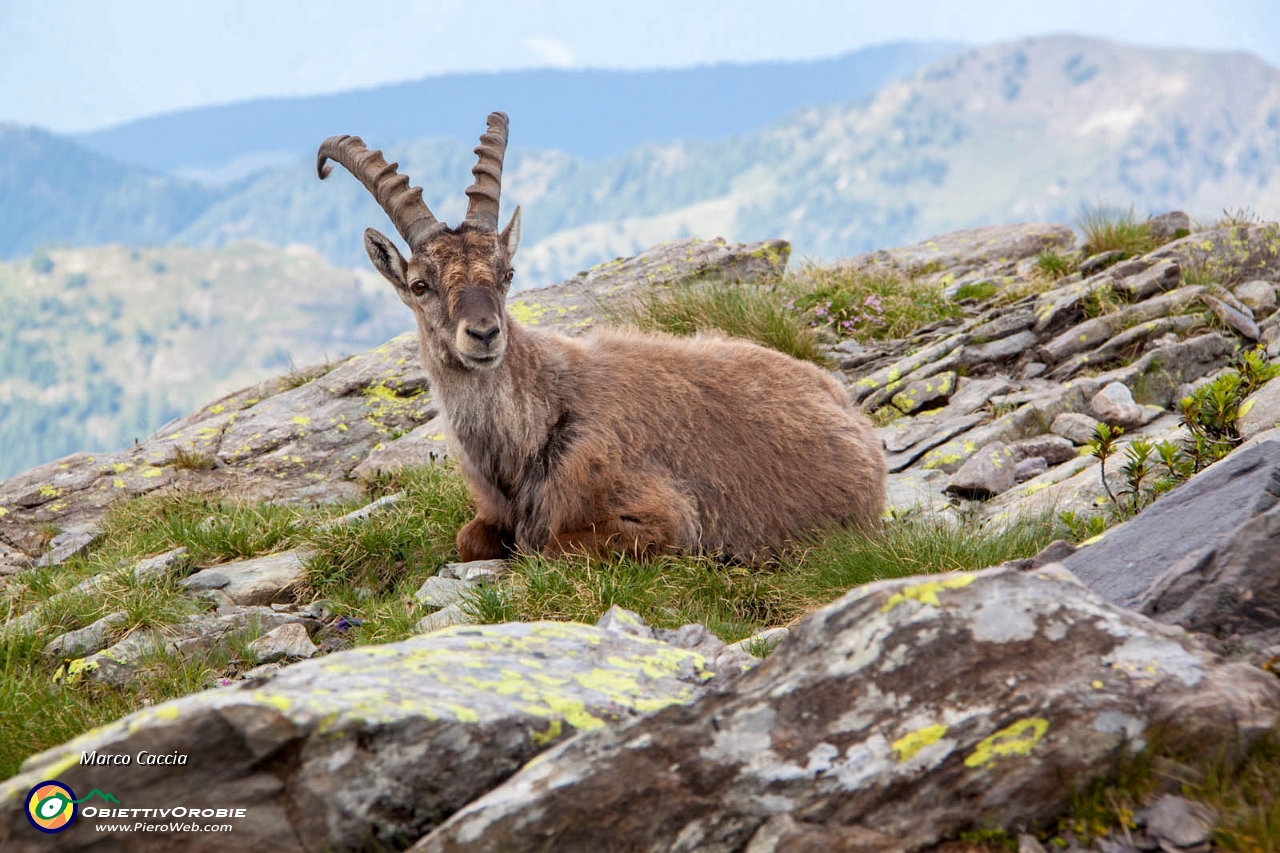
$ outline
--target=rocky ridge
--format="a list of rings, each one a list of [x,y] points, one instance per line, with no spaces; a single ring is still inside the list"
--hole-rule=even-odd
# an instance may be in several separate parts
[[[1088,780],[1154,726],[1248,740],[1272,724],[1280,707],[1280,680],[1254,665],[1280,656],[1276,496],[1280,494],[1280,378],[1240,407],[1245,446],[1079,552],[1064,544],[1026,565],[864,586],[792,627],[763,666],[696,625],[658,633],[623,611],[610,611],[595,629],[569,625],[460,626],[459,589],[501,576],[501,563],[448,565],[424,582],[417,598],[437,609],[405,643],[330,653],[338,623],[322,603],[295,600],[307,554],[295,551],[204,568],[177,551],[125,568],[143,582],[171,580],[218,606],[215,612],[104,647],[115,615],[50,641],[47,654],[72,659],[59,678],[121,684],[155,646],[193,655],[251,625],[268,632],[253,643],[260,666],[235,684],[143,711],[29,760],[0,790],[0,841],[17,849],[51,849],[26,826],[21,799],[34,782],[56,777],[85,790],[113,785],[138,804],[167,796],[172,775],[78,765],[80,753],[220,752],[181,795],[194,805],[253,800],[261,805],[232,835],[201,837],[199,850],[242,849],[246,838],[284,850],[352,849],[370,841],[427,850],[606,849],[923,849],[983,820],[1015,832],[1050,819],[1062,805],[1062,779]],[[1075,247],[1070,229],[1049,224],[977,229],[847,260],[851,268],[885,267],[941,283],[964,307],[964,315],[884,345],[837,344],[838,374],[880,427],[890,463],[891,512],[1011,518],[1044,509],[1094,511],[1106,495],[1096,460],[1080,451],[1098,421],[1127,427],[1126,437],[1181,438],[1174,402],[1257,343],[1279,356],[1280,226],[1259,223],[1190,234],[1137,259],[1094,258],[1047,290],[1035,267],[1041,251]],[[64,459],[0,484],[0,524],[8,573],[92,547],[97,522],[115,497],[173,486],[274,500],[332,501],[361,494],[361,477],[447,451],[411,338],[405,336],[296,385],[279,380],[231,395],[173,424],[126,454]],[[611,301],[669,282],[705,275],[748,282],[779,273],[789,252],[782,241],[741,246],[682,240],[514,301],[516,319],[581,332]],[[75,849],[102,841],[84,820],[60,839]],[[190,837],[158,834],[135,849],[192,849]],[[397,499],[393,495],[331,523],[353,523]],[[660,810],[624,809],[639,790]],[[17,614],[1,630],[23,630],[34,614]]]

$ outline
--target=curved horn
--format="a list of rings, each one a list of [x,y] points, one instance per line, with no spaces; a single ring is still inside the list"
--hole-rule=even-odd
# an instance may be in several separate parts
[[[508,132],[508,116],[502,112],[491,112],[487,120],[487,130],[480,138],[480,145],[474,149],[480,160],[472,170],[476,182],[465,191],[469,199],[466,221],[494,230],[498,229],[499,204],[501,189],[501,179]]]
[[[368,150],[359,137],[343,135],[328,138],[319,147],[316,164],[319,178],[323,180],[332,172],[332,166],[325,162],[330,159],[340,163],[362,183],[384,210],[413,252],[430,233],[443,227],[422,200],[422,189],[408,186],[409,176],[397,174],[398,163],[387,164],[380,150]]]

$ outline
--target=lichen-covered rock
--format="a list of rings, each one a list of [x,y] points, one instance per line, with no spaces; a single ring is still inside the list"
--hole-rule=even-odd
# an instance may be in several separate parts
[[[1164,725],[1197,736],[1255,737],[1270,726],[1280,705],[1280,682],[1266,672],[1213,656],[1185,635],[1100,600],[1055,565],[1025,573],[1009,568],[875,583],[854,591],[803,621],[766,660],[735,682],[733,690],[709,693],[692,705],[670,708],[619,728],[590,733],[561,745],[458,813],[412,848],[417,853],[456,851],[596,850],[737,851],[774,832],[785,814],[820,840],[830,841],[851,828],[909,852],[929,847],[966,829],[995,826],[1013,831],[1052,820],[1074,789],[1111,767],[1121,749],[1140,747],[1149,732]]]
[[[903,390],[893,395],[890,402],[906,415],[926,408],[935,408],[949,397],[955,389],[957,377],[955,371],[947,371],[908,384]]]
[[[943,280],[949,274],[952,281],[965,277],[993,277],[1012,271],[1018,261],[1035,256],[1049,249],[1070,249],[1075,243],[1075,234],[1066,226],[1044,223],[1026,223],[1013,225],[987,226],[944,234],[912,245],[858,255],[843,262],[840,266],[854,270],[879,267],[911,275],[932,275]]]
[[[618,635],[577,624],[516,624],[454,628],[399,643],[351,650],[285,667],[269,680],[242,682],[147,709],[28,759],[17,776],[0,785],[0,848],[17,853],[51,850],[126,849],[133,851],[321,851],[402,844],[417,837],[521,767],[537,753],[573,734],[695,698],[714,673],[700,655],[656,641]],[[113,794],[122,806],[247,808],[247,817],[228,819],[235,831],[220,833],[97,833],[92,820],[80,819],[55,838],[30,830],[23,801],[33,783],[54,778],[85,794],[95,788]],[[132,756],[140,751],[188,756],[184,767],[82,765],[81,752]]]
[[[1006,491],[1015,484],[1017,460],[1004,442],[996,441],[986,446],[969,458],[952,476],[947,488],[948,492],[967,498],[985,499]]]

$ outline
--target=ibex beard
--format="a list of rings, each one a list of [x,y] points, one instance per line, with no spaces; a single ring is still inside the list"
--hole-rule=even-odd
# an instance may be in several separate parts
[[[478,513],[456,537],[461,560],[500,558],[515,552],[655,555],[707,553],[746,563],[764,562],[804,535],[829,526],[853,526],[868,532],[877,529],[885,501],[886,460],[872,428],[838,381],[813,365],[746,342],[710,335],[689,339],[600,328],[576,339],[515,323],[504,308],[520,236],[520,208],[499,231],[499,203],[508,125],[506,114],[494,112],[480,141],[466,218],[454,229],[437,220],[404,175],[356,137],[331,137],[318,149],[317,168],[321,179],[330,173],[329,158],[344,165],[374,195],[410,248],[408,261],[386,236],[369,228],[364,245],[375,268],[389,281],[416,318],[422,359]]]

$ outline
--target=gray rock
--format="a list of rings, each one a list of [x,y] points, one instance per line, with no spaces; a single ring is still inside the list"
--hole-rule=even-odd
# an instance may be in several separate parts
[[[895,431],[893,427],[887,428],[882,434],[890,435],[885,444],[891,441],[898,446],[906,445],[902,451],[886,453],[886,463],[891,473],[904,471],[933,448],[961,433],[965,432],[982,423],[984,418],[977,413],[957,417],[924,415],[909,419]]]
[[[457,809],[508,777],[541,751],[578,732],[595,729],[698,696],[713,672],[701,656],[653,641],[615,635],[572,623],[509,624],[498,626],[466,626],[397,643],[341,652],[284,667],[270,680],[243,682],[148,708],[29,759],[17,775],[0,784],[0,849],[19,853],[48,848],[45,837],[33,831],[25,816],[24,797],[36,782],[55,777],[78,793],[100,788],[126,804],[212,808],[247,805],[248,816],[233,821],[235,832],[218,834],[95,832],[94,821],[81,819],[57,837],[58,850],[134,849],[143,835],[151,849],[222,851],[269,850],[283,853],[399,846],[420,836]],[[81,751],[133,755],[144,749],[154,754],[181,753],[189,757],[180,773],[169,767],[80,765]]]
[[[1113,268],[1111,274],[1120,278],[1112,284],[1113,290],[1133,302],[1145,300],[1160,293],[1175,289],[1182,282],[1181,267],[1176,261],[1165,261],[1129,274],[1119,267]]]
[[[967,366],[991,363],[998,363],[1012,360],[1035,346],[1039,337],[1033,332],[1025,331],[987,343],[977,344],[966,344],[960,355],[960,362]]]
[[[858,379],[851,388],[850,393],[854,400],[861,403],[875,394],[886,400],[895,392],[906,385],[909,376],[923,366],[940,360],[968,342],[968,335],[952,335],[939,342],[928,345],[909,355]],[[866,408],[873,409],[879,405],[869,403]]]
[[[416,601],[431,607],[440,608],[459,603],[463,600],[463,593],[472,587],[470,583],[457,579],[432,576],[427,578],[414,595]]]
[[[268,605],[274,602],[293,600],[295,589],[306,580],[305,560],[308,555],[304,552],[292,550],[261,557],[218,565],[217,571],[228,578],[229,583],[221,588],[236,605]]]
[[[980,409],[994,396],[1009,393],[1015,386],[1003,377],[981,378],[965,378],[958,379],[956,392],[951,396],[946,410],[948,414],[965,415]]]
[[[362,480],[372,480],[381,474],[393,474],[407,467],[421,466],[437,460],[445,459],[450,455],[444,416],[437,416],[399,438],[388,442],[380,442],[374,445],[365,459],[352,470],[352,476]]]
[[[920,466],[926,470],[935,469],[953,473],[980,448],[995,441],[1011,442],[1041,434],[1059,413],[1082,409],[1091,395],[1095,393],[1099,385],[1093,378],[1076,380],[1048,389],[1044,395],[1008,414],[989,423],[959,435],[929,450],[921,459]]]
[[[1247,440],[1266,430],[1280,427],[1280,377],[1268,382],[1243,401],[1238,411],[1238,429],[1241,437]]]
[[[1192,382],[1225,366],[1237,351],[1237,342],[1213,331],[1178,343],[1152,349],[1135,362],[1093,377],[1099,387],[1114,381],[1121,382],[1132,389],[1143,388],[1143,397],[1156,406],[1165,407],[1173,400],[1176,389],[1183,383]]]
[[[1086,367],[1104,365],[1123,358],[1140,349],[1147,341],[1156,346],[1169,346],[1178,343],[1178,336],[1207,325],[1207,318],[1200,314],[1183,314],[1150,320],[1131,327],[1110,338],[1096,348],[1069,358],[1055,368],[1050,374],[1050,378],[1060,381],[1071,377]]]
[[[1076,445],[1085,445],[1093,438],[1094,432],[1100,421],[1085,414],[1073,412],[1059,414],[1052,422],[1050,432],[1055,435],[1063,437]]]
[[[1211,571],[1220,551],[1227,546],[1242,528],[1263,518],[1276,504],[1280,491],[1280,442],[1271,441],[1237,451],[1166,494],[1132,520],[1109,529],[1103,539],[1064,561],[1065,566],[1102,597],[1123,607],[1145,607],[1157,613],[1170,611],[1177,600],[1167,597],[1174,584],[1161,580],[1181,565],[1170,581],[1188,572],[1188,583]],[[1186,590],[1180,601],[1186,602],[1192,590]],[[1229,604],[1230,594],[1222,599]]]
[[[1140,745],[1147,733],[1163,725],[1192,737],[1256,737],[1272,726],[1280,682],[1266,672],[1224,660],[1134,613],[1107,604],[1052,566],[1029,572],[1006,569],[880,582],[861,587],[804,620],[774,652],[726,690],[709,693],[697,702],[567,741],[458,812],[411,849],[417,853],[475,850],[529,851],[545,849],[549,838],[562,850],[728,851],[745,849],[775,814],[804,815],[803,827],[823,850],[854,825],[908,851],[928,848],[972,826],[976,814],[999,826],[1045,825],[1069,801],[1070,791],[1111,767],[1119,752]]]
[[[968,459],[952,476],[946,490],[951,493],[968,498],[983,499],[991,497],[1007,490],[1015,484],[1016,462],[1008,446],[1002,442],[996,441],[984,447]]]
[[[227,575],[213,568],[199,571],[180,581],[179,585],[193,592],[222,589],[230,585],[231,581]]]
[[[1056,465],[1076,458],[1079,454],[1071,441],[1058,435],[1049,434],[1016,441],[1009,445],[1009,450],[1015,462],[1037,457],[1043,458],[1050,465]]]
[[[1119,250],[1109,250],[1092,255],[1084,259],[1080,264],[1078,270],[1083,276],[1090,276],[1124,259],[1125,253]]]
[[[368,518],[375,514],[394,507],[404,499],[404,492],[396,492],[377,499],[364,506],[320,526],[321,530],[329,530],[350,525]],[[424,458],[418,464],[424,464],[431,460]],[[359,465],[357,471],[352,473],[359,477]]]
[[[189,560],[189,550],[184,546],[145,559],[134,565],[133,572],[137,579],[154,583],[158,583],[166,579],[186,565]]]
[[[1160,848],[1168,853],[1208,853],[1215,817],[1213,811],[1204,805],[1167,793],[1134,815],[1140,825],[1145,825],[1146,834],[1159,844]]]
[[[1205,293],[1200,295],[1200,300],[1221,320],[1228,326],[1250,341],[1257,341],[1260,336],[1260,330],[1252,317],[1229,305],[1220,298]]]
[[[248,651],[259,664],[273,663],[286,659],[303,659],[313,657],[319,649],[311,640],[305,627],[299,623],[288,623],[272,630],[249,643]]]
[[[473,561],[464,563],[448,563],[440,569],[439,576],[443,578],[450,578],[465,581],[470,584],[493,581],[509,571],[509,565],[503,560],[494,559]]]
[[[277,613],[266,607],[233,607],[214,615],[198,615],[190,617],[184,622],[153,629],[135,631],[110,647],[71,662],[55,679],[70,684],[87,681],[121,687],[128,685],[148,655],[167,654],[190,658],[203,655],[234,637],[248,633],[250,629],[269,631],[284,624],[304,621],[300,615]]]
[[[458,603],[452,603],[440,609],[421,618],[415,625],[414,631],[418,634],[426,634],[453,626],[473,624],[474,620]]]
[[[927,378],[909,383],[903,389],[892,396],[891,403],[905,414],[911,414],[926,408],[935,408],[945,402],[955,389],[957,376],[954,371],[946,371]]]
[[[762,647],[770,649],[774,648],[790,635],[790,629],[784,626],[766,629],[730,645],[729,647],[753,655]]]
[[[266,680],[272,678],[282,669],[282,665],[278,663],[267,663],[252,668],[243,672],[239,676],[241,680],[248,681],[261,679]]]
[[[86,531],[68,531],[54,536],[50,541],[45,552],[36,562],[36,567],[46,567],[60,564],[74,556],[83,553],[102,535],[99,530],[93,529]]]
[[[1090,411],[1092,415],[1103,422],[1129,430],[1150,422],[1160,415],[1163,410],[1154,406],[1141,406],[1136,403],[1128,387],[1120,382],[1111,382],[1102,388],[1090,401]]]
[[[50,641],[43,649],[43,654],[56,658],[78,658],[98,652],[107,646],[107,639],[112,629],[128,621],[127,614],[121,610],[107,615],[83,628],[65,633]]]
[[[655,639],[654,630],[644,623],[643,619],[636,613],[616,605],[612,605],[595,623],[595,627],[612,634],[636,637],[643,639]]]
[[[1232,291],[1237,298],[1252,311],[1255,317],[1264,317],[1272,314],[1277,309],[1276,283],[1269,281],[1255,279],[1238,285]]]
[[[1026,457],[1016,462],[1014,473],[1014,479],[1016,483],[1021,483],[1047,472],[1049,468],[1047,460],[1041,457]]]
[[[1186,236],[1190,232],[1192,224],[1190,217],[1183,211],[1172,211],[1148,219],[1147,224],[1152,237],[1159,242],[1166,242]]]

